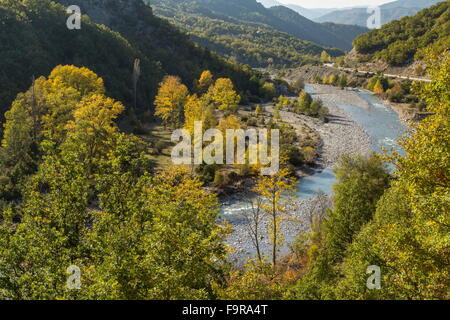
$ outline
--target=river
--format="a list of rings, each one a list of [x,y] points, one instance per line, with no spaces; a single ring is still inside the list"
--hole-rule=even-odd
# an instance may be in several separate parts
[[[351,93],[358,95],[355,104],[361,104],[357,105],[349,103],[344,103],[334,100],[327,100],[334,96],[315,92],[316,87],[307,85],[304,89],[315,98],[320,98],[326,103],[332,103],[346,113],[348,117],[358,124],[366,133],[370,137],[372,150],[380,152],[384,149],[392,149],[402,153],[397,141],[399,137],[406,133],[406,128],[400,121],[397,113],[388,105],[366,90],[359,90]],[[331,167],[327,167],[322,170],[316,171],[310,175],[301,179],[297,187],[296,198],[300,200],[307,200],[313,198],[320,190],[328,195],[332,195],[332,187],[336,180],[333,171]],[[248,204],[249,198],[245,201],[239,200],[237,196],[235,200],[231,199],[221,205],[221,216],[228,220],[235,228],[237,233],[232,238],[231,242],[243,247],[242,251],[247,253],[247,256],[251,256],[253,251],[248,244],[242,244],[247,241],[242,239],[244,239],[241,216],[244,210],[248,210]],[[293,239],[295,232],[291,232],[291,234],[286,236],[286,240],[288,241]]]

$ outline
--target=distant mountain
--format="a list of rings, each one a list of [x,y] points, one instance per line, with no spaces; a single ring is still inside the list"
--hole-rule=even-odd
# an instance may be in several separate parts
[[[415,14],[422,9],[429,7],[443,0],[398,0],[380,6],[381,12],[381,23],[385,24],[391,21],[400,19],[405,16],[410,16]],[[317,22],[331,22],[341,24],[347,24],[363,26],[367,26],[367,21],[371,14],[367,12],[367,8],[353,8],[351,9],[333,11],[313,20]]]
[[[269,8],[275,6],[283,5],[283,4],[277,1],[273,0],[257,0],[257,2],[261,3],[264,7]]]
[[[328,24],[318,24],[302,16],[296,12],[284,6],[276,6],[268,9],[271,13],[282,21],[282,24],[274,24],[277,22],[272,23],[273,26],[300,38],[318,43],[324,45],[334,46],[344,50],[350,50],[352,46],[351,41],[358,35],[368,31],[366,28],[358,27],[349,27],[348,25]]]
[[[334,8],[305,8],[298,5],[292,4],[287,4],[283,6],[285,6],[295,11],[301,15],[311,20],[313,20],[331,12],[339,10],[340,9]]]
[[[278,66],[289,66],[298,65],[308,62],[318,62],[320,54],[325,50],[332,56],[344,55],[344,52],[338,49],[322,46],[299,38],[277,29],[268,25],[269,19],[276,20],[281,24],[286,24],[274,16],[260,4],[255,1],[244,1],[234,0],[234,5],[227,5],[227,1],[210,1],[202,0],[198,1],[160,0],[152,0],[151,4],[156,14],[168,20],[190,35],[192,39],[200,45],[216,52],[227,58],[256,67],[265,67],[269,65]],[[266,23],[257,21],[264,18]]]
[[[283,6],[278,6],[266,8],[255,0],[148,0],[157,15],[168,19],[189,34],[193,40],[227,57],[255,66],[265,66],[269,64],[282,65],[290,65],[305,62],[313,56],[318,56],[324,50],[335,56],[342,54],[341,50],[351,50],[351,42],[357,34],[365,33],[368,29],[362,28],[350,29],[346,26],[332,26],[319,24],[305,18],[294,11]]]
[[[371,31],[358,37],[354,40],[355,52],[365,56],[360,61],[377,61],[382,60],[390,65],[401,66],[410,64],[415,60],[421,59],[427,47],[432,47],[437,51],[441,51],[450,49],[450,1],[443,1],[429,8],[422,10],[414,16],[410,17],[405,17],[400,20],[396,20],[384,25],[380,29]]]

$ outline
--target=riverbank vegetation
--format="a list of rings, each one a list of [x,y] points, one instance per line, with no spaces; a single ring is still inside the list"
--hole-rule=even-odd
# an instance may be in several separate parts
[[[413,81],[408,79],[390,79],[382,74],[378,74],[371,76],[367,75],[363,76],[359,75],[344,73],[332,73],[324,73],[322,77],[319,74],[315,75],[312,82],[320,84],[331,85],[343,89],[347,87],[354,88],[363,88],[369,90],[381,98],[393,103],[402,104],[406,107],[421,111],[425,111],[426,107],[425,101],[417,96],[413,90]]]
[[[287,168],[292,176],[296,170],[303,167],[313,165],[318,154],[319,139],[316,133],[305,125],[296,130],[290,124],[283,122],[279,113],[281,109],[298,112],[300,100],[290,99],[283,96],[274,99],[277,103],[274,113],[265,111],[261,105],[253,105],[245,107],[240,106],[241,97],[234,89],[234,83],[229,78],[220,78],[216,79],[210,71],[205,70],[196,82],[195,90],[191,93],[178,77],[168,76],[162,81],[155,101],[156,109],[155,114],[161,118],[165,127],[173,129],[182,128],[187,129],[193,137],[195,121],[202,121],[202,133],[211,128],[219,129],[225,137],[226,129],[259,129],[266,128],[270,130],[280,130],[280,164],[282,168]],[[255,164],[227,165],[224,160],[222,164],[203,164],[192,167],[193,171],[198,175],[200,179],[219,193],[223,193],[227,189],[235,187],[243,182],[256,179],[260,173],[261,165]],[[327,110],[317,101],[310,99],[309,103],[303,102],[305,114],[325,120]],[[266,88],[261,93],[264,97],[273,96],[277,91],[274,83],[267,82],[261,87]],[[226,143],[222,154],[225,155]],[[170,148],[166,155],[170,157]]]
[[[0,150],[0,300],[79,299],[121,299],[130,300],[165,299],[450,299],[450,52],[423,51],[431,82],[413,83],[406,81],[392,82],[380,75],[352,78],[342,74],[320,74],[317,81],[342,87],[361,84],[367,88],[394,101],[421,101],[429,116],[416,124],[400,142],[405,154],[343,155],[334,170],[337,181],[333,188],[332,205],[321,205],[309,212],[307,229],[298,234],[286,256],[278,252],[284,240],[282,226],[290,218],[287,214],[297,188],[295,169],[314,165],[320,153],[321,139],[306,123],[327,126],[328,109],[305,91],[301,79],[291,86],[243,66],[225,61],[198,47],[168,24],[153,16],[150,9],[139,1],[116,1],[132,11],[102,8],[109,18],[120,18],[117,26],[127,38],[84,17],[84,28],[78,38],[67,37],[64,7],[48,0],[0,1],[0,36],[6,49],[0,52],[0,79],[7,89],[0,91],[0,102],[6,106]],[[172,148],[171,131],[184,128],[192,137],[196,121],[202,121],[202,133],[211,128],[222,130],[256,128],[280,129],[280,170],[272,176],[259,175],[262,163],[249,164],[247,152],[245,164],[229,165],[190,164],[175,166],[169,161]],[[226,185],[240,184],[256,195],[249,218],[249,230],[258,255],[241,267],[228,260],[232,249],[225,243],[233,228],[220,216],[219,193]],[[381,288],[372,291],[367,285],[369,265],[381,269]],[[150,30],[158,45],[140,37],[139,30]],[[74,45],[86,48],[83,55],[69,55]],[[260,237],[269,238],[270,248],[266,251],[259,246]],[[286,115],[308,120],[301,124],[286,121]],[[261,229],[261,214],[268,218],[267,229]],[[445,6],[441,4],[425,12],[433,14]],[[438,25],[447,26],[449,22],[436,17]],[[106,2],[79,1],[102,6]],[[422,22],[404,19],[418,25],[423,32]],[[43,25],[56,32],[41,32]],[[102,51],[92,52],[95,42]],[[293,90],[299,97],[287,98]],[[274,104],[263,104],[275,98]]]
[[[260,289],[262,299],[274,298],[309,299],[449,299],[449,240],[450,228],[448,224],[450,203],[449,198],[449,162],[450,121],[448,103],[450,99],[449,83],[450,53],[446,52],[442,55],[429,54],[429,74],[433,81],[415,86],[416,93],[427,102],[429,111],[432,115],[415,125],[412,135],[403,139],[401,143],[406,152],[405,156],[394,154],[387,157],[374,154],[367,157],[355,156],[344,156],[334,170],[338,180],[334,187],[333,208],[323,216],[317,215],[308,232],[300,233],[292,249],[291,259],[275,268],[270,269],[265,262],[258,264],[251,261],[239,278],[233,273],[229,279],[230,283],[225,292],[225,297],[243,298],[239,292],[258,298],[255,292],[251,293],[251,285]],[[381,269],[381,287],[376,290],[369,289],[367,285],[368,277],[367,268],[374,265]],[[385,163],[386,159],[397,168],[390,174]]]
[[[437,52],[447,49],[450,38],[450,4],[447,0],[421,11],[414,16],[403,18],[383,25],[380,29],[374,30],[359,36],[353,42],[354,47],[357,52],[363,55],[359,57],[360,62],[365,62],[371,60],[381,60],[391,65],[403,65],[410,64],[414,58],[422,61],[427,47],[431,47]]]

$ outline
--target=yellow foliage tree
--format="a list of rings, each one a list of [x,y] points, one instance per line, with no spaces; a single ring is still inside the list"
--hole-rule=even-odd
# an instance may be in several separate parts
[[[262,109],[260,105],[257,105],[255,109],[255,116],[258,117],[262,114]]]
[[[374,93],[378,94],[382,94],[384,91],[383,86],[380,80],[378,80],[375,85],[373,90],[374,92]]]
[[[192,135],[194,132],[194,121],[201,121],[203,131],[213,128],[216,124],[216,119],[214,115],[213,106],[209,105],[205,99],[201,99],[196,95],[190,95],[184,107],[184,113],[185,121],[184,128],[188,130]]]
[[[216,81],[214,86],[210,88],[209,93],[208,93],[212,101],[216,104],[218,108],[226,113],[236,113],[241,99],[240,95],[238,95],[234,89],[234,86],[231,80],[227,78],[221,78]]]
[[[181,83],[180,78],[175,76],[167,76],[161,83],[154,103],[156,107],[155,114],[162,119],[165,125],[169,125],[174,128],[181,127],[182,121],[183,109],[188,97],[189,92],[187,87]]]
[[[271,176],[260,176],[254,190],[256,192],[265,200],[262,206],[264,210],[270,217],[270,238],[272,245],[272,263],[276,267],[278,247],[283,243],[283,235],[281,232],[281,222],[286,219],[286,205],[293,199],[289,197],[282,197],[292,195],[296,185],[296,180],[290,176],[290,171],[286,168],[278,170],[280,171],[276,174]]]
[[[214,84],[214,81],[212,73],[208,70],[204,70],[200,77],[200,78],[196,84],[196,90],[198,94],[203,94],[207,92],[210,87]]]
[[[84,159],[88,164],[88,172],[91,172],[91,167],[94,159],[99,159],[110,149],[107,144],[108,142],[118,130],[116,123],[114,121],[125,108],[121,103],[114,100],[103,95],[95,94],[84,98],[76,107],[75,111],[73,112],[74,120],[68,122],[66,128],[68,131],[68,138],[63,145],[63,149],[67,151],[74,151]]]
[[[332,60],[331,56],[324,50],[323,52],[322,50],[321,57],[321,61],[325,63],[331,62]]]
[[[332,85],[334,85],[336,83],[337,79],[336,75],[335,74],[331,74],[328,79],[328,83]]]
[[[104,84],[103,79],[96,74],[92,71],[86,68],[81,68],[71,65],[66,65],[64,66],[58,66],[54,68],[48,78],[49,82],[55,84],[62,83],[64,87],[70,87],[75,89],[83,96],[91,94],[104,94],[105,92]]]

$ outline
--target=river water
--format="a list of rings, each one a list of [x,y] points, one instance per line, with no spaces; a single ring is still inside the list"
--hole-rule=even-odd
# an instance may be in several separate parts
[[[369,92],[364,90],[360,90],[356,93],[368,103],[369,108],[363,108],[350,104],[333,102],[339,107],[345,110],[349,116],[363,128],[371,138],[373,151],[381,152],[383,148],[389,150],[393,149],[401,153],[400,148],[397,143],[398,138],[406,133],[406,129],[400,121],[397,113],[388,105]],[[332,168],[326,168],[307,177],[302,178],[298,185],[298,190],[296,197],[301,200],[305,200],[315,196],[319,190],[331,196],[332,192],[332,186],[336,181]],[[248,204],[243,201],[231,201],[222,205],[221,211],[221,215],[231,222],[238,217],[242,210],[247,210]],[[304,89],[315,97],[311,87],[306,86]],[[326,98],[320,96],[321,99],[326,102]]]

